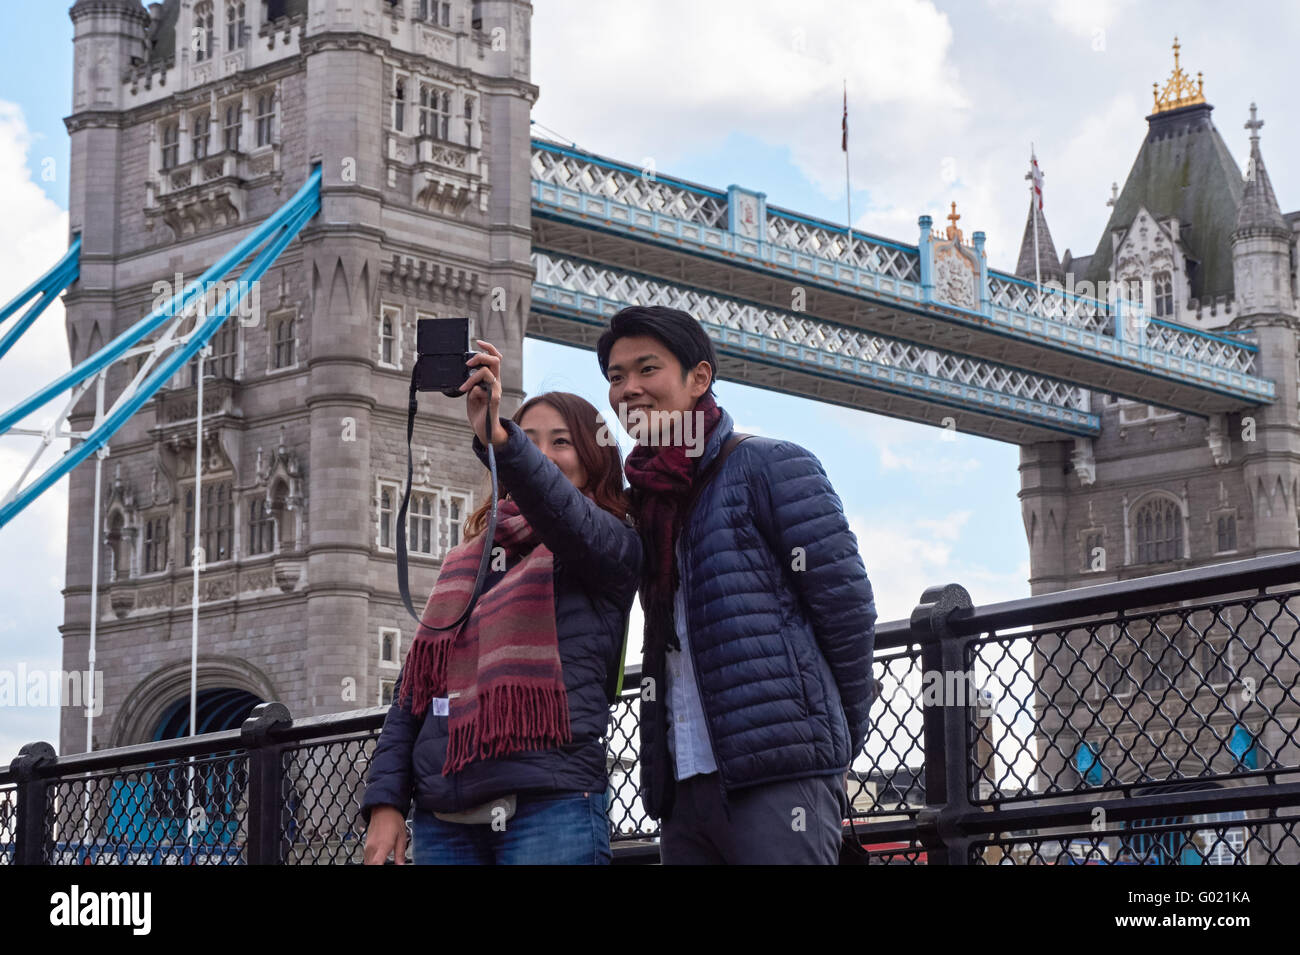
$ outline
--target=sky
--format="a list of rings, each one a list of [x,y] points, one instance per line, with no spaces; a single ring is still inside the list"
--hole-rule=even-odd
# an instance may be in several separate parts
[[[1297,207],[1300,187],[1300,125],[1287,110],[1292,37],[1300,33],[1300,5],[1253,0],[1250,16],[1228,15],[1218,4],[1063,0],[802,0],[797,4],[772,0],[534,1],[532,79],[542,91],[531,115],[542,132],[603,154],[717,188],[737,184],[766,192],[768,203],[841,223],[846,215],[845,166],[839,131],[846,85],[849,109],[851,206],[854,227],[913,244],[922,213],[941,221],[955,200],[964,232],[984,230],[991,267],[1013,271],[1029,202],[1025,179],[1032,142],[1045,176],[1045,212],[1058,252],[1091,253],[1105,227],[1112,181],[1122,183],[1143,138],[1153,82],[1165,83],[1177,33],[1185,70],[1202,71],[1215,122],[1240,166],[1246,159],[1248,105],[1258,103],[1265,160],[1284,212]],[[795,440],[818,456],[841,499],[875,592],[880,622],[908,617],[927,585],[964,584],[977,604],[1028,596],[1028,553],[1020,513],[1017,447],[966,435],[943,441],[937,429],[721,381],[715,391],[741,430]],[[67,246],[68,138],[62,122],[71,104],[72,49],[68,2],[4,0],[6,13],[22,8],[25,28],[0,34],[0,301],[6,301],[54,263]],[[59,668],[67,511],[65,478],[0,533],[0,670]],[[8,408],[69,367],[61,304],[54,304],[4,361],[0,407]],[[607,409],[607,389],[591,352],[529,340],[524,349],[526,391],[570,390]],[[57,741],[57,707],[0,707],[0,760],[8,762],[28,740]],[[0,436],[0,481],[6,491],[27,463],[35,439]],[[48,409],[24,424],[45,427]]]

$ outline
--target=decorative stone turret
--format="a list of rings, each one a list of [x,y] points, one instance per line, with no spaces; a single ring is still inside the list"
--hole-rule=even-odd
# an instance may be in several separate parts
[[[1040,277],[1043,284],[1053,281],[1065,285],[1065,275],[1059,259],[1044,215],[1037,202],[1032,199],[1027,217],[1015,273],[1018,277],[1030,280]],[[1035,217],[1037,221],[1037,235],[1038,267],[1036,276],[1035,261]]]
[[[1281,213],[1260,149],[1259,129],[1264,125],[1256,116],[1256,106],[1252,103],[1250,108],[1251,118],[1244,126],[1251,131],[1251,149],[1245,177],[1245,185],[1232,237],[1235,294],[1238,320],[1277,314],[1296,316],[1295,292],[1290,278],[1290,249],[1292,233]]]

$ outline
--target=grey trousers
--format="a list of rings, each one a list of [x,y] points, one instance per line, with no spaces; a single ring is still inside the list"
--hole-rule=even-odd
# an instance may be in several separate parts
[[[664,865],[716,864],[837,864],[842,837],[842,822],[848,810],[848,799],[842,785],[842,776],[834,775],[783,781],[741,789],[729,795],[730,820],[724,812],[717,772],[678,780],[671,818],[661,823],[660,840],[661,859]]]

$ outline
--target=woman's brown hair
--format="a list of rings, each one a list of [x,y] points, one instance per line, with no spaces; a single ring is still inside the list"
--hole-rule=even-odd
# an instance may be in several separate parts
[[[552,391],[539,394],[525,401],[511,418],[517,425],[530,408],[542,401],[556,410],[563,418],[579,460],[586,473],[586,485],[578,490],[587,494],[598,506],[624,520],[628,513],[628,498],[623,486],[623,472],[620,451],[613,438],[613,430],[607,427],[597,408],[579,395],[565,392]],[[490,503],[490,476],[484,481],[483,504],[465,521],[463,540],[470,540],[485,531]],[[603,426],[608,436],[609,444],[602,444],[597,438]],[[498,488],[502,498],[508,497],[508,489],[503,483]]]

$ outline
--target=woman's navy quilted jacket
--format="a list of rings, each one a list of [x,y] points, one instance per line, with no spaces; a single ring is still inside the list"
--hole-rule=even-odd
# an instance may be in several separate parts
[[[793,443],[757,436],[739,443],[701,494],[684,528],[682,582],[688,618],[687,632],[723,796],[742,788],[785,779],[844,773],[865,742],[873,693],[872,666],[876,612],[871,585],[841,504],[816,456]],[[664,661],[646,658],[644,676],[654,681],[655,693],[641,692],[641,794],[648,814],[659,819],[670,817],[675,783],[666,738]],[[725,409],[697,465],[706,468],[733,432],[733,420]]]
[[[433,715],[431,706],[422,721],[397,702],[401,676],[371,761],[360,814],[368,823],[371,807],[389,804],[406,813],[413,798],[417,808],[447,812],[464,810],[509,793],[567,790],[603,792],[608,785],[603,737],[611,714],[606,692],[607,676],[618,666],[628,615],[637,587],[642,557],[641,541],[630,523],[620,520],[583,495],[512,420],[500,419],[510,438],[496,454],[501,494],[508,490],[542,541],[554,553],[556,620],[560,656],[567,693],[573,743],[559,748],[523,751],[504,758],[478,761],[449,776],[442,776],[448,735],[447,717]],[[474,450],[486,466],[486,447],[475,437]],[[504,574],[498,570],[487,583],[494,583]]]

